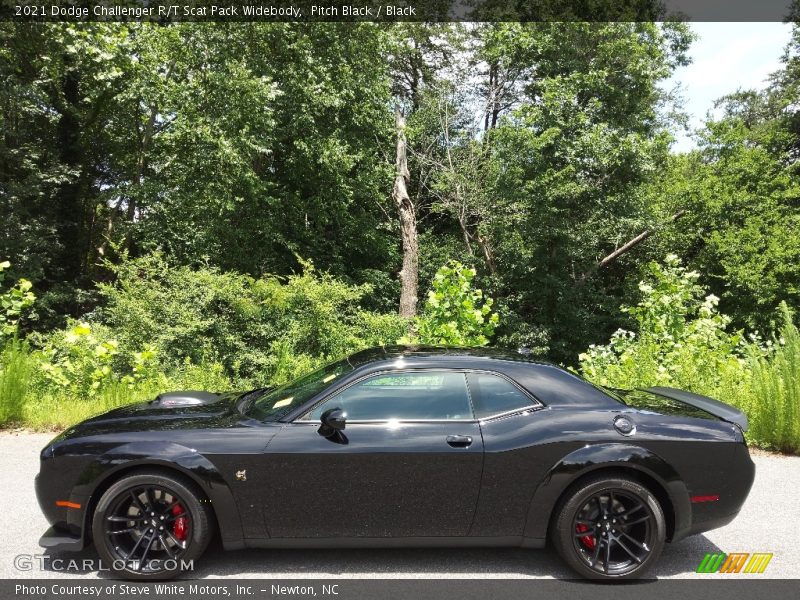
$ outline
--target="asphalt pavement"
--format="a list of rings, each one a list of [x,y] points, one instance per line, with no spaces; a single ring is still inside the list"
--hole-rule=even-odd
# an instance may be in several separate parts
[[[284,550],[246,550],[226,552],[214,544],[196,564],[192,578],[248,578],[271,579],[298,578],[574,578],[552,550],[504,549]],[[757,479],[740,515],[729,526],[668,545],[650,575],[660,578],[710,577],[696,574],[695,570],[706,552],[768,552],[774,555],[765,572],[752,577],[800,578],[798,519],[800,515],[800,458],[754,452]],[[78,553],[51,556],[47,559],[35,558],[45,553],[36,543],[48,526],[37,505],[34,490],[34,477],[38,469],[38,453],[55,434],[33,434],[25,432],[0,432],[0,515],[4,516],[4,533],[0,549],[0,578],[89,578],[108,577],[107,573],[81,568],[84,559],[98,559],[92,547]],[[41,570],[38,566],[58,557],[75,560],[77,568],[66,570]]]

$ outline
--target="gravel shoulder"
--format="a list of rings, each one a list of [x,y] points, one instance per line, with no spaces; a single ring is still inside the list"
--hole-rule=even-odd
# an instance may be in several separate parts
[[[305,550],[249,550],[226,552],[214,545],[197,564],[193,577],[205,578],[450,578],[574,578],[552,550],[502,549]],[[796,558],[797,535],[794,529],[800,510],[800,458],[753,451],[757,479],[741,514],[726,527],[667,545],[652,573],[659,578],[681,578],[710,577],[693,572],[706,552],[772,552],[774,556],[762,578],[800,578],[800,562]],[[0,547],[0,578],[94,578],[107,576],[90,570],[52,571],[20,571],[15,566],[14,556],[44,554],[36,542],[48,526],[38,507],[33,487],[40,451],[54,435],[50,433],[0,432],[0,454],[2,461],[0,472],[0,514],[8,515],[3,543]],[[59,556],[65,559],[97,558],[94,550],[89,548],[80,553]]]

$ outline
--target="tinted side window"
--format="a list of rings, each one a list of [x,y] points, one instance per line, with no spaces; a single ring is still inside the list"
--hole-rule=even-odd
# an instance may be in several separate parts
[[[513,384],[501,377],[495,375],[482,373],[468,373],[469,384],[476,416],[479,419],[505,412],[533,406],[531,399]]]
[[[408,372],[376,375],[351,386],[327,400],[305,416],[304,420],[318,420],[321,414],[329,408],[339,407],[346,412],[348,420],[473,420],[464,373],[450,372]]]

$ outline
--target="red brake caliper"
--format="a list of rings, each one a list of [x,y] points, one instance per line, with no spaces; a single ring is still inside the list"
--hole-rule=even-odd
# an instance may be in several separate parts
[[[584,545],[587,549],[592,550],[596,547],[596,541],[594,536],[590,534],[586,536],[581,537],[580,540]],[[576,526],[576,532],[581,533],[589,530],[588,526],[582,523],[578,523]]]
[[[184,515],[175,519],[173,526],[173,536],[179,541],[183,541],[186,539],[188,531],[188,524],[187,519]],[[184,508],[180,504],[176,504],[171,511],[173,515],[180,515],[185,512]]]

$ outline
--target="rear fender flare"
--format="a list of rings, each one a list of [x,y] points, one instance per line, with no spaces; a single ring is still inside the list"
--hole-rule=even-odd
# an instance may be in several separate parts
[[[654,480],[665,490],[674,512],[674,526],[673,539],[681,537],[681,533],[689,529],[691,522],[691,507],[686,486],[676,471],[662,458],[653,452],[640,446],[614,443],[588,445],[573,451],[553,465],[534,492],[527,516],[524,536],[532,538],[546,538],[551,516],[560,497],[567,488],[580,477],[601,469],[614,468],[637,471],[646,475]]]

